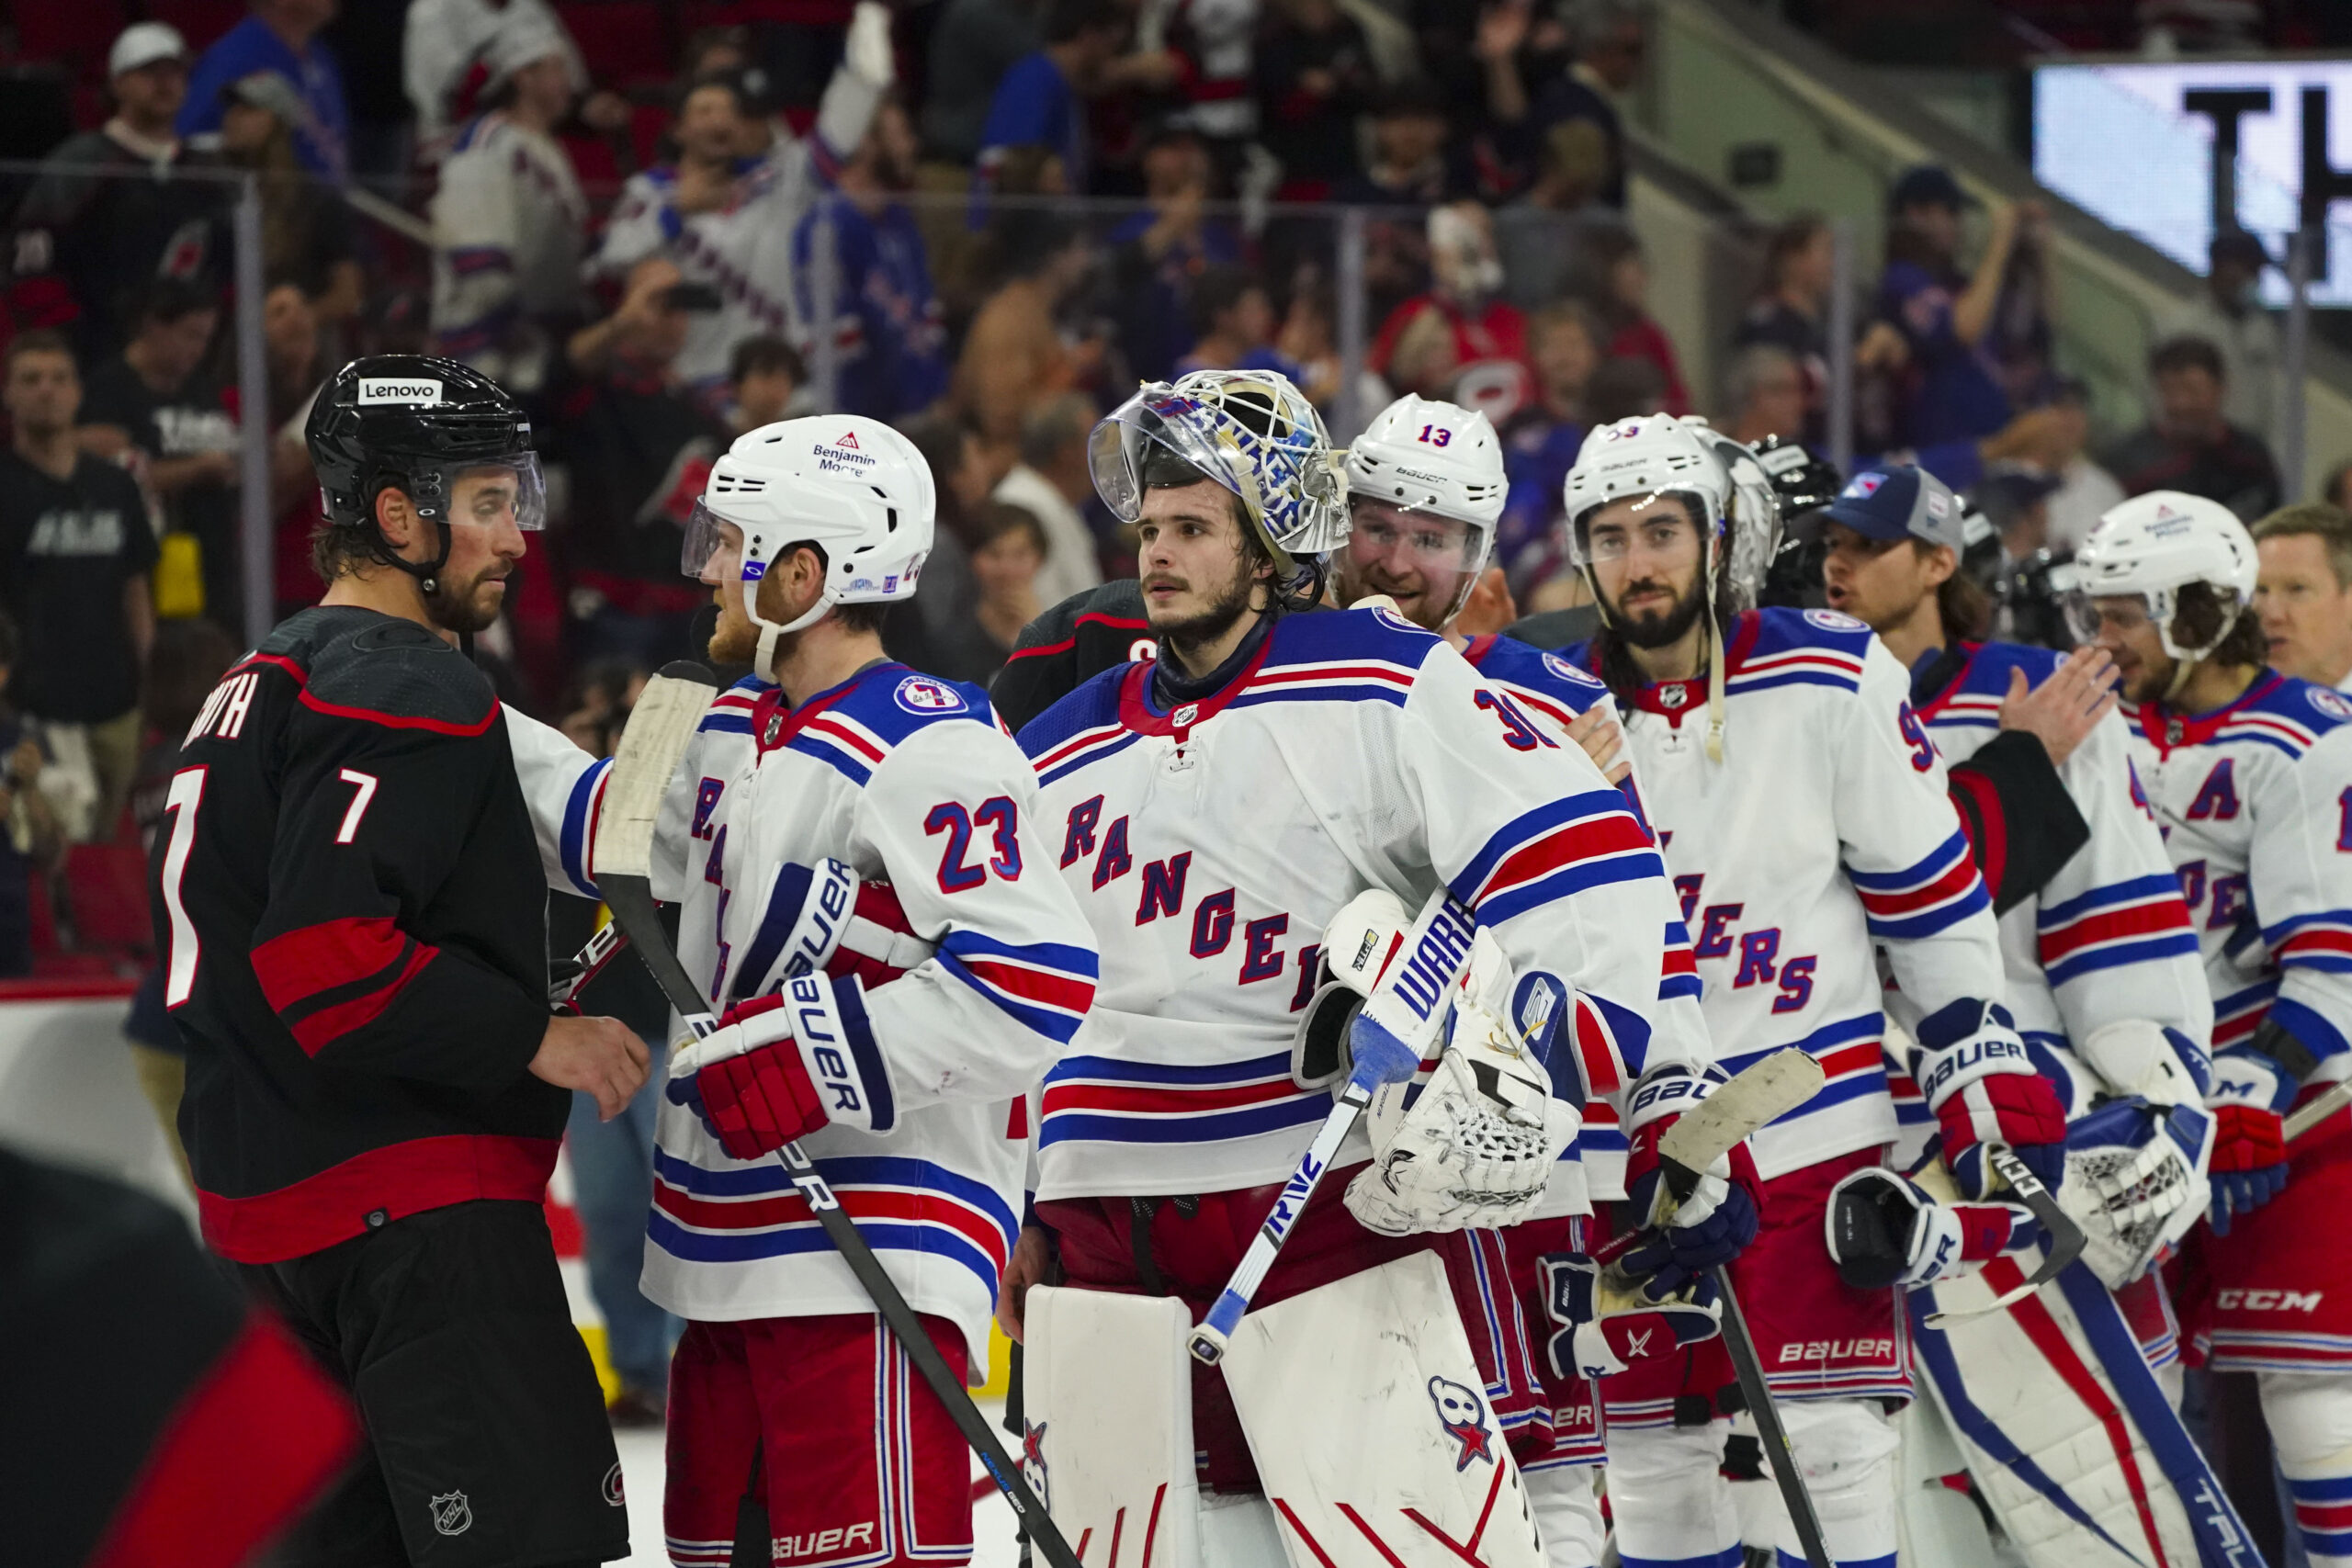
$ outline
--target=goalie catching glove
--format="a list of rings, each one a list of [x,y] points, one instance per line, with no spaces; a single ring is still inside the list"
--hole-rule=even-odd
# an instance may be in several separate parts
[[[2194,1101],[2162,1106],[2132,1095],[2107,1101],[2070,1124],[2066,1159],[2067,1179],[2056,1201],[2085,1235],[2082,1259],[2110,1290],[2120,1289],[2161,1260],[2205,1210],[2208,1200],[2207,1167],[2215,1120]]]
[[[895,1125],[895,1096],[865,1017],[865,993],[928,958],[933,948],[910,931],[895,895],[884,885],[865,884],[842,862],[829,860],[814,867],[786,863],[770,881],[736,975],[738,987],[769,992],[727,1009],[714,1032],[673,1043],[667,1097],[692,1110],[731,1158],[759,1159],[829,1124],[881,1134]]]
[[[1720,1306],[1712,1280],[1702,1274],[1663,1300],[1627,1289],[1624,1277],[1610,1266],[1637,1236],[1615,1237],[1596,1255],[1575,1253],[1547,1254],[1537,1259],[1547,1314],[1555,1327],[1544,1348],[1554,1375],[1560,1379],[1605,1377],[1624,1371],[1636,1363],[1686,1348],[1715,1337],[1721,1331]]]
[[[1941,1203],[1899,1172],[1882,1168],[1867,1168],[1850,1173],[1833,1188],[1826,1216],[1827,1247],[1842,1281],[1855,1290],[1913,1289],[1958,1276],[1996,1256],[2041,1239],[2041,1228],[2025,1208],[2003,1203]]]
[[[2066,1123],[2054,1090],[2032,1062],[2005,1008],[1965,998],[1950,1004],[1919,1021],[1914,1077],[1939,1123],[1944,1160],[1962,1195],[1982,1201],[1994,1191],[1998,1180],[1984,1156],[1987,1145],[2006,1145],[2052,1194],[2063,1187]]]
[[[1573,1049],[1560,1043],[1572,1020],[1573,998],[1564,981],[1540,971],[1518,977],[1490,934],[1480,930],[1473,937],[1466,976],[1454,989],[1444,1044],[1425,1078],[1385,1084],[1373,1095],[1367,1120],[1374,1157],[1345,1190],[1346,1207],[1369,1229],[1390,1235],[1509,1225],[1529,1217],[1543,1198],[1552,1171],[1581,1125],[1579,1111],[1555,1092],[1550,1055]],[[1397,903],[1392,914],[1401,926],[1406,912]],[[1350,985],[1352,966],[1336,971]]]
[[[1757,1236],[1760,1218],[1761,1181],[1746,1143],[1736,1145],[1702,1172],[1692,1192],[1678,1201],[1664,1183],[1659,1142],[1682,1116],[1708,1098],[1723,1079],[1696,1072],[1681,1063],[1668,1063],[1645,1075],[1631,1095],[1626,1120],[1629,1140],[1626,1181],[1629,1206],[1636,1224],[1633,1248],[1623,1257],[1625,1273],[1645,1280],[1645,1295],[1662,1302],[1709,1269],[1727,1265]]]

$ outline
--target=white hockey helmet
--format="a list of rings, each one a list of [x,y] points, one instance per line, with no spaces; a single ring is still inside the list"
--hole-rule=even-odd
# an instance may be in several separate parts
[[[2137,596],[2157,628],[2165,654],[2188,666],[2210,655],[2252,603],[2258,573],[2258,556],[2250,533],[2233,513],[2217,502],[2177,491],[2158,491],[2132,498],[2105,513],[2074,559],[2075,590],[2068,604],[2078,637],[2089,641],[2097,630],[2096,599]],[[2228,610],[2211,637],[2194,646],[2177,640],[2175,625],[2179,589],[2196,581],[2208,584],[2224,599]]]
[[[1498,439],[1485,413],[1408,393],[1379,413],[1348,449],[1344,459],[1351,514],[1351,545],[1376,545],[1385,551],[1412,547],[1409,513],[1421,513],[1463,524],[1464,536],[1418,552],[1429,569],[1460,574],[1455,591],[1438,624],[1441,627],[1460,613],[1491,552],[1508,487]],[[1343,575],[1348,573],[1350,555],[1340,556]]]
[[[807,627],[841,603],[892,603],[911,597],[933,539],[937,491],[928,463],[909,438],[879,420],[855,415],[822,415],[774,423],[741,435],[715,465],[686,530],[681,565],[687,575],[697,579],[721,542],[721,524],[741,532],[741,589],[744,609],[761,633],[754,668],[764,674],[772,664],[776,637]],[[779,625],[760,615],[756,594],[769,566],[789,547],[805,543],[820,548],[825,560],[825,580],[819,601],[794,620]]]
[[[1142,514],[1151,448],[1163,449],[1238,496],[1276,562],[1282,590],[1295,592],[1311,582],[1326,556],[1347,537],[1348,519],[1340,458],[1314,406],[1284,376],[1269,371],[1201,370],[1170,383],[1149,382],[1097,424],[1090,441],[1089,464],[1097,491],[1119,521],[1134,524]]]

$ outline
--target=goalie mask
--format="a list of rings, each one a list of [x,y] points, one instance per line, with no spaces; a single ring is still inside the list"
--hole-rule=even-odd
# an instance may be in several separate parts
[[[2157,630],[2165,654],[2178,662],[2171,694],[2177,694],[2199,661],[2211,655],[2252,604],[2259,562],[2252,537],[2242,522],[2220,502],[2177,491],[2158,491],[2133,498],[2107,512],[2074,559],[2075,588],[2066,604],[2078,641],[2095,641],[2102,615],[2097,600],[2134,598]],[[2179,590],[2195,581],[2209,584],[2226,607],[2217,627],[2207,637],[2194,643],[2182,640],[2176,625]]]
[[[1488,562],[1508,485],[1497,435],[1485,414],[1408,393],[1383,411],[1348,449],[1345,461],[1351,524],[1347,543],[1335,558],[1343,604],[1381,592],[1394,596],[1408,617],[1430,631],[1442,631],[1459,614]]]
[[[1122,524],[1138,522],[1154,469],[1162,474],[1187,468],[1237,495],[1252,527],[1275,561],[1277,594],[1290,598],[1308,593],[1318,579],[1325,558],[1348,536],[1343,475],[1322,421],[1307,399],[1288,379],[1274,372],[1202,370],[1170,383],[1149,382],[1097,424],[1090,440],[1089,467],[1098,493]]]
[[[698,580],[733,526],[741,536],[738,587],[746,614],[760,632],[753,668],[763,675],[771,670],[777,637],[811,626],[837,604],[893,603],[911,597],[933,539],[936,492],[929,465],[911,441],[878,420],[848,414],[786,420],[741,434],[716,464],[686,529],[681,569]],[[775,623],[760,615],[758,592],[770,565],[803,544],[818,549],[824,561],[824,581],[817,601],[788,623]]]

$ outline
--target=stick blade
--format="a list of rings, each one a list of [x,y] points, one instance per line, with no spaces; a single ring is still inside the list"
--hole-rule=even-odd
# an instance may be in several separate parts
[[[1730,1079],[1677,1122],[1659,1140],[1659,1155],[1695,1171],[1702,1171],[1755,1132],[1805,1103],[1820,1091],[1825,1077],[1819,1063],[1800,1047],[1791,1046],[1770,1054]]]
[[[652,843],[660,807],[670,780],[683,758],[718,683],[710,669],[693,660],[677,660],[650,678],[631,711],[605,786],[593,841],[593,869],[596,874],[650,877]]]

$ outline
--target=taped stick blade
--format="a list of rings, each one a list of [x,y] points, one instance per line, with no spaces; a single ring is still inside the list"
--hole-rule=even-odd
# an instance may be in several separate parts
[[[1825,1077],[1819,1063],[1801,1048],[1792,1046],[1775,1052],[1740,1072],[1681,1118],[1660,1138],[1659,1155],[1694,1171],[1703,1171],[1747,1137],[1812,1099],[1821,1089]]]
[[[607,780],[593,840],[592,873],[642,877],[650,876],[652,842],[662,801],[718,683],[709,668],[688,660],[673,662],[649,679],[631,712]]]

